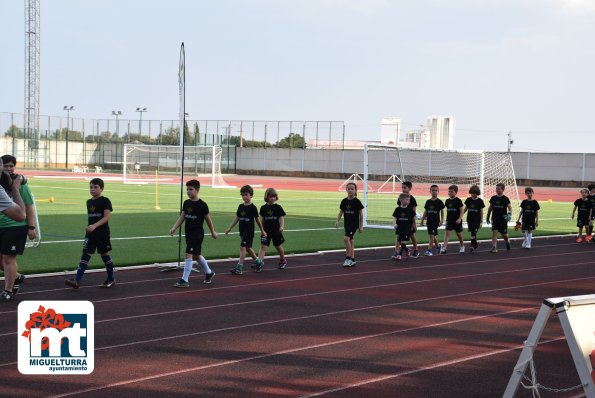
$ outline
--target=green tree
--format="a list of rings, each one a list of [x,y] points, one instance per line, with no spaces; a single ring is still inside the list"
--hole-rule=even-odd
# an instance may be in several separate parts
[[[196,145],[199,145],[200,143],[200,131],[199,126],[197,122],[195,122],[194,125],[194,141]]]
[[[16,125],[12,124],[5,133],[5,136],[8,137],[20,138],[24,136],[22,129],[19,129]]]
[[[303,148],[305,143],[304,138],[300,134],[294,133],[290,133],[288,136],[278,141],[275,145],[276,147],[283,148]]]

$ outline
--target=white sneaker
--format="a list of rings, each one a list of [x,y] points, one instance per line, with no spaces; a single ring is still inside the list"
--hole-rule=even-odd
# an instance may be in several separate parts
[[[523,247],[526,249],[530,249],[531,248],[531,244],[529,243],[528,243]]]
[[[342,263],[343,267],[349,267],[353,264],[352,263],[351,259],[346,258],[343,264]]]
[[[522,247],[525,248],[527,247],[527,242],[525,238],[522,243]]]
[[[424,256],[433,256],[433,255],[432,251],[428,249],[428,250],[425,251]]]
[[[465,252],[465,247],[463,246],[461,246],[459,250],[460,255],[461,254],[464,254]]]

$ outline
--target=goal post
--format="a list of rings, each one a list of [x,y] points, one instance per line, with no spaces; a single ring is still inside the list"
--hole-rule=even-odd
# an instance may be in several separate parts
[[[204,185],[211,186],[215,188],[234,188],[226,183],[222,175],[221,164],[223,150],[221,146],[185,146],[184,151],[184,158],[182,162],[181,147],[173,145],[159,145],[125,144],[123,156],[123,183],[148,183],[165,182],[176,178],[181,174],[182,164],[185,176],[196,176],[207,180]]]
[[[440,189],[439,197],[444,200],[447,196],[447,187],[453,184],[459,186],[458,195],[463,201],[468,195],[469,186],[476,185],[480,187],[482,197],[486,203],[486,213],[489,199],[495,194],[495,186],[499,183],[505,184],[505,195],[509,197],[513,210],[513,218],[519,213],[520,203],[519,196],[511,157],[509,153],[462,150],[431,150],[404,148],[389,145],[367,144],[364,148],[364,227],[392,228],[392,214],[396,205],[396,195],[400,192],[395,192],[396,181],[410,181],[413,185],[412,192],[418,203],[418,213],[422,214],[425,201],[430,195],[429,190],[431,185],[438,185]],[[401,191],[399,182],[397,191]],[[367,189],[369,185],[373,189]]]

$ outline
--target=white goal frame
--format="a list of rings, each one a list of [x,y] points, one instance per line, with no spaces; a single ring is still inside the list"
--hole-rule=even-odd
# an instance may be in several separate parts
[[[484,216],[489,205],[488,201],[495,192],[495,185],[499,182],[506,183],[505,195],[509,197],[513,211],[513,219],[517,216],[520,208],[519,194],[510,153],[463,150],[436,150],[404,148],[392,145],[366,144],[364,148],[364,168],[363,177],[364,227],[392,229],[392,213],[396,205],[398,191],[384,188],[392,181],[393,188],[397,181],[411,181],[413,185],[413,195],[417,197],[430,197],[428,184],[437,184],[441,190],[439,196],[443,201],[446,196],[446,188],[453,183],[459,186],[458,197],[464,201],[468,194],[468,186],[478,185],[485,203]],[[425,200],[418,200],[418,214],[422,214]],[[373,208],[374,204],[382,203],[382,216],[378,215],[379,207]],[[373,194],[369,187],[377,187]],[[375,214],[370,217],[371,209]]]
[[[176,145],[162,145],[124,144],[122,173],[123,183],[157,183],[167,180],[166,173],[180,175],[182,170],[182,158],[181,147]],[[184,146],[184,175],[209,178],[210,182],[204,185],[216,188],[236,188],[226,183],[221,172],[222,147],[217,145],[210,146]],[[199,167],[202,172],[198,172]]]

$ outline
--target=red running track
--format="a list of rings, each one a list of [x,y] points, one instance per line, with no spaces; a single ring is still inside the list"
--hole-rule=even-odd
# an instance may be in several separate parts
[[[344,180],[316,178],[236,175],[225,175],[225,181],[230,185],[238,187],[249,184],[261,189],[265,189],[269,187],[274,187],[279,190],[302,190],[328,192],[338,192],[340,187],[344,184]],[[123,174],[109,173],[96,174],[92,173],[74,173],[55,170],[28,170],[23,173],[29,178],[56,178],[88,180],[95,177],[107,178],[121,178]],[[573,202],[580,197],[580,189],[576,188],[535,187],[535,193],[534,198],[539,201],[545,201],[549,199],[562,202]],[[429,196],[429,185],[415,184],[412,193],[417,196]],[[159,182],[165,184],[179,184],[179,176],[164,175],[160,178],[167,179]],[[525,198],[524,187],[520,186],[518,188],[521,200]],[[440,196],[446,196],[447,185],[440,186],[441,192]],[[375,190],[380,186],[381,182],[375,182],[370,185]],[[145,175],[146,181],[153,182],[153,176]],[[208,185],[208,178],[198,178],[202,182]],[[459,190],[465,197],[467,188]],[[363,190],[363,183],[358,183],[359,190]],[[185,181],[196,177],[188,176]]]
[[[276,270],[275,259],[268,259],[263,273],[246,272],[242,277],[227,273],[233,261],[211,263],[217,274],[212,285],[201,284],[202,276],[193,274],[190,289],[173,289],[178,273],[161,273],[152,268],[118,271],[116,287],[108,290],[96,287],[104,278],[103,273],[88,273],[80,290],[65,288],[62,277],[29,278],[15,301],[0,304],[0,396],[5,397],[250,397],[496,397],[502,394],[543,298],[592,294],[595,282],[594,244],[574,244],[570,238],[534,239],[534,249],[523,250],[516,241],[511,252],[489,253],[487,242],[475,254],[451,254],[393,262],[388,249],[358,250],[358,267],[342,269],[342,252],[290,257],[287,270]],[[95,307],[95,371],[89,376],[22,376],[17,369],[17,303],[22,300],[91,300]],[[566,387],[579,384],[559,322],[551,318],[535,356],[540,383],[553,387]],[[554,395],[558,397],[577,396],[577,391]],[[531,396],[525,390],[518,397]]]

